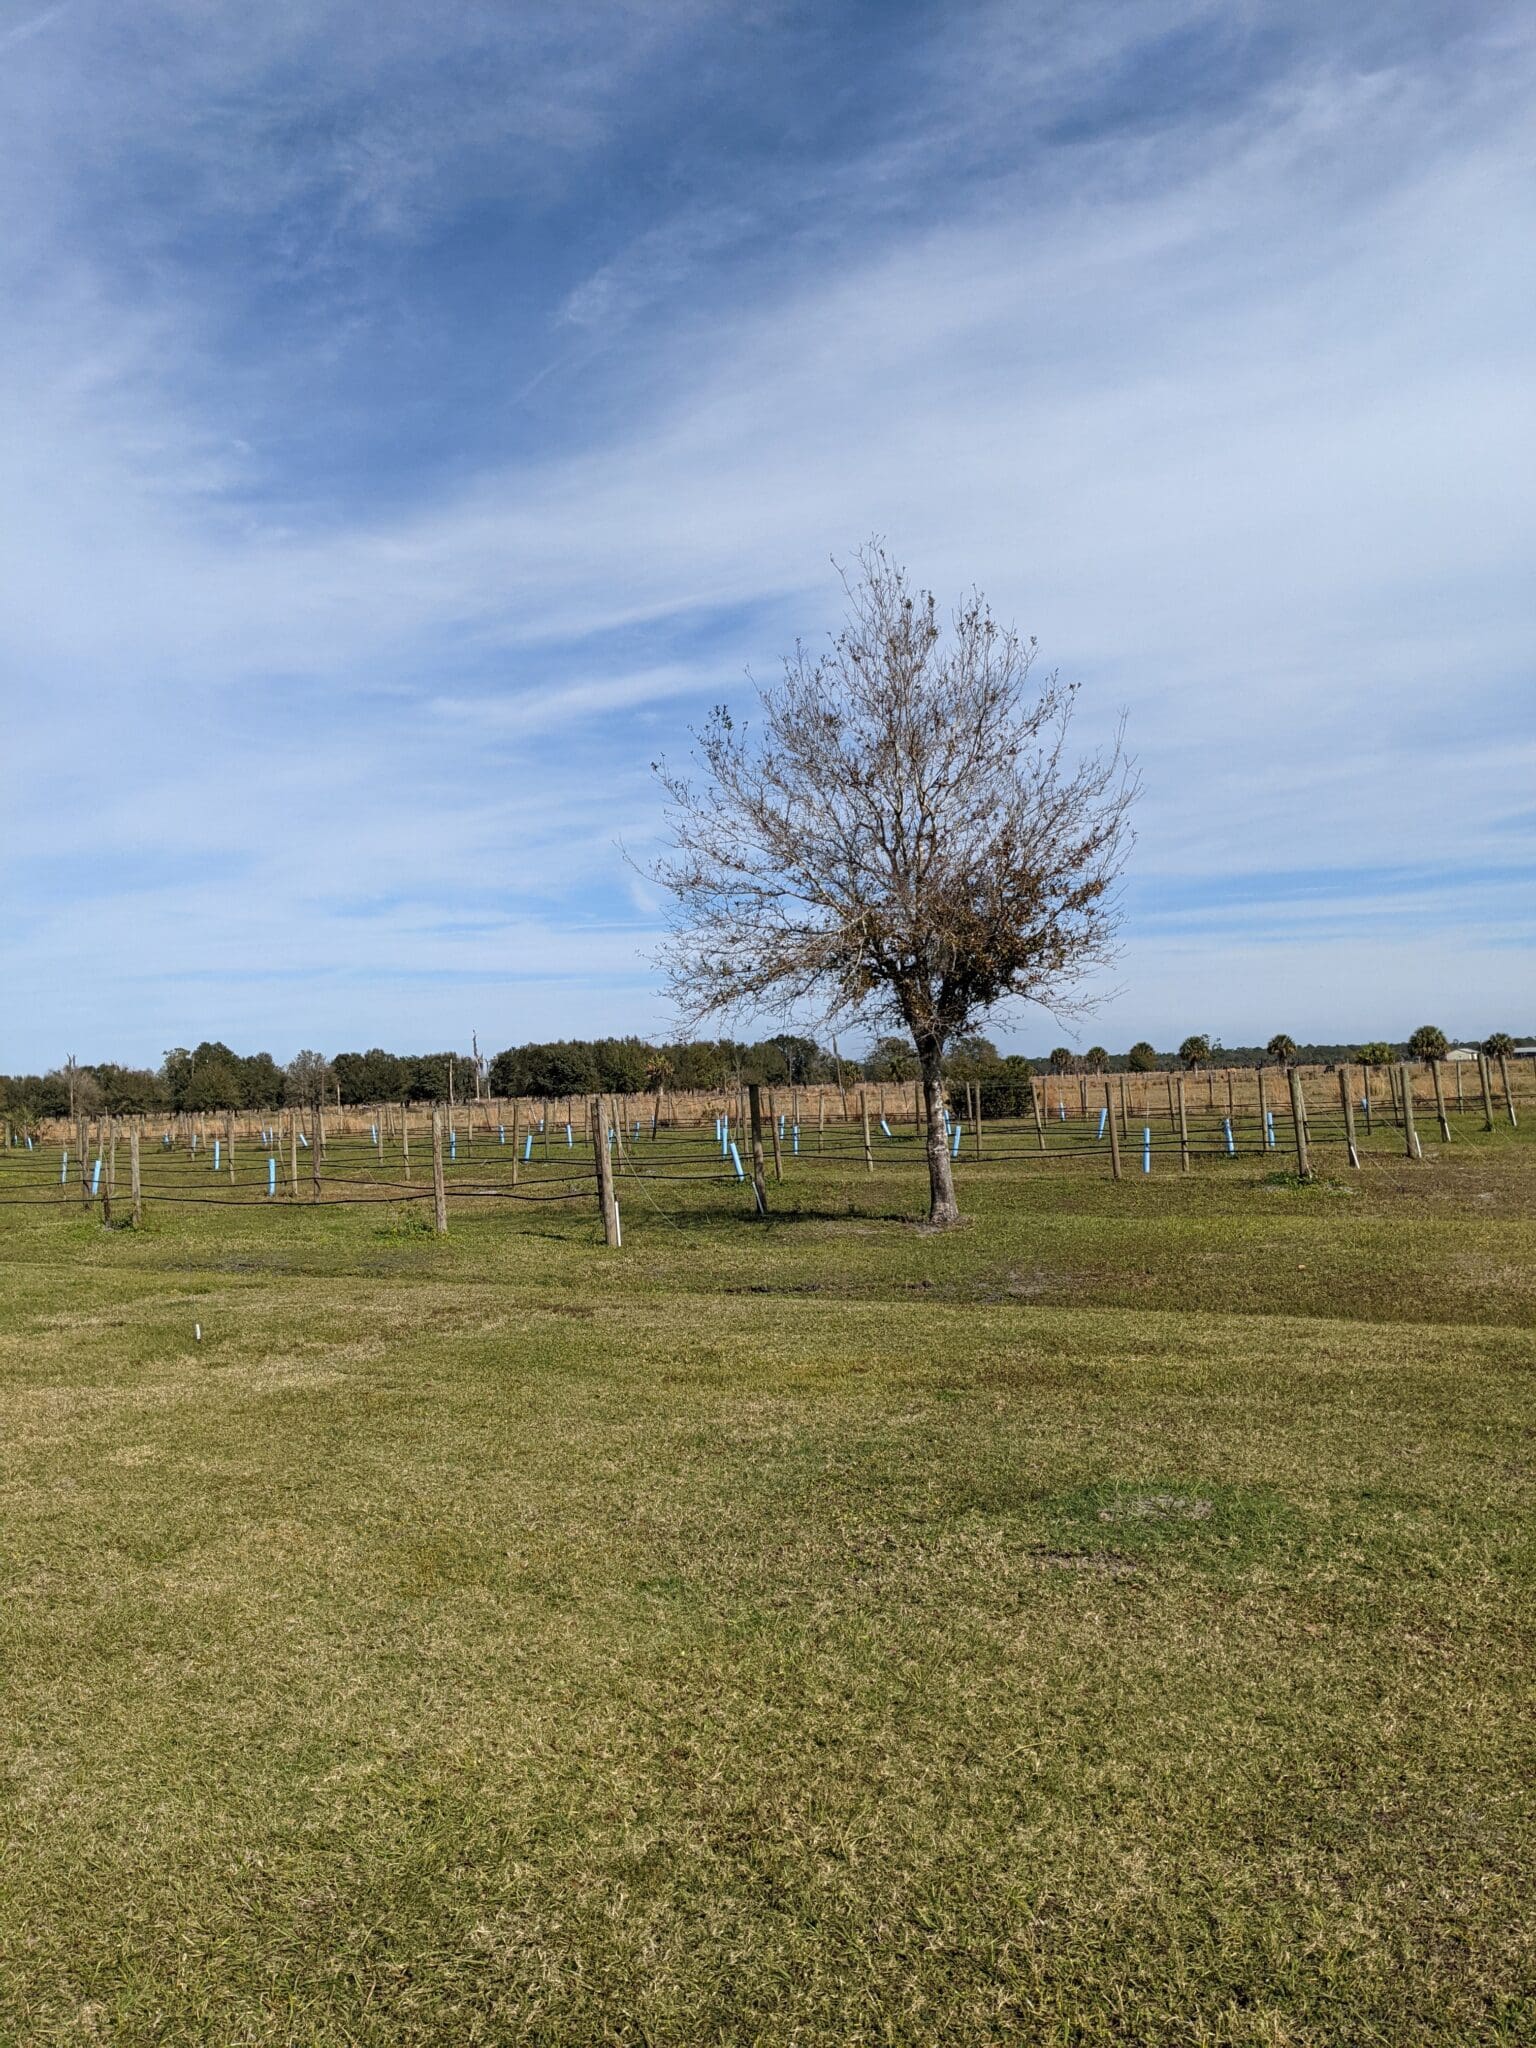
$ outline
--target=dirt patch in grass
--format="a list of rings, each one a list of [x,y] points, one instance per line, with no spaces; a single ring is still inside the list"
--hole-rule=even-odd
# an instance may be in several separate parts
[[[1081,1552],[1052,1550],[1047,1548],[1031,1548],[1026,1555],[1037,1569],[1087,1572],[1095,1576],[1120,1579],[1134,1577],[1141,1568],[1136,1561],[1114,1552],[1094,1551]]]

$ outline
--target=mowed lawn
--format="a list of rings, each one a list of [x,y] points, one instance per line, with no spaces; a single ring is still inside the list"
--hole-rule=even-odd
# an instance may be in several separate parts
[[[105,1230],[72,1205],[0,1208],[0,1400],[4,1406],[0,2042],[170,2043],[1528,2043],[1533,2040],[1533,1369],[1536,1357],[1536,1144],[1525,1130],[1464,1143],[1303,1190],[1249,1162],[1113,1184],[1055,1168],[960,1176],[973,1223],[943,1240],[913,1229],[917,1176],[795,1172],[759,1226],[733,1188],[624,1189],[625,1250],[604,1252],[590,1211],[457,1209],[445,1244],[385,1207],[152,1210],[141,1234]]]

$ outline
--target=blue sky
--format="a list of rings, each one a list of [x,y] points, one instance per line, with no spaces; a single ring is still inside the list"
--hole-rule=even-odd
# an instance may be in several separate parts
[[[1160,0],[983,5],[460,4],[0,0],[0,446],[5,934],[0,1069],[106,1056],[142,1060],[209,1035],[246,1047],[420,1046],[664,1027],[651,966],[661,906],[618,847],[644,860],[660,826],[649,761],[838,615],[830,561],[875,533],[945,598],[975,581],[1081,689],[1085,743],[1125,719],[1144,777],[1121,963],[1083,1040],[1399,1036],[1427,1018],[1460,1033],[1536,1024],[1532,327],[1536,25],[1518,6]],[[1030,1050],[1068,1034],[1027,1012],[997,1034]]]

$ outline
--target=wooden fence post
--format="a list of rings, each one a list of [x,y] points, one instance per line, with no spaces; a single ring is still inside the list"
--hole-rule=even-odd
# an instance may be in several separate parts
[[[1262,1155],[1268,1148],[1268,1120],[1269,1114],[1265,1086],[1265,1071],[1261,1063],[1257,1070],[1258,1123],[1259,1127],[1259,1150]]]
[[[874,1171],[867,1092],[862,1089],[858,1092],[862,1122],[864,1155],[867,1173],[872,1175]]]
[[[292,1200],[297,1200],[298,1111],[295,1107],[290,1107],[287,1113],[290,1161],[289,1186],[289,1195]]]
[[[319,1202],[321,1198],[321,1169],[323,1117],[323,1108],[318,1103],[312,1114],[311,1143],[311,1165],[312,1201]]]
[[[1176,1108],[1180,1155],[1181,1172],[1188,1174],[1191,1167],[1190,1147],[1187,1120],[1184,1078],[1180,1074],[1176,1084]]]
[[[1367,1065],[1362,1067],[1362,1095],[1366,1133],[1369,1137],[1373,1131],[1373,1104],[1371,1092],[1371,1068]]]
[[[443,1156],[443,1113],[441,1104],[434,1102],[432,1109],[432,1162],[435,1232],[440,1235],[447,1234],[448,1222]]]
[[[1494,1127],[1490,1067],[1487,1054],[1479,1052],[1477,1057],[1484,1113],[1484,1131],[1491,1132]]]
[[[782,1153],[775,1091],[770,1090],[768,1104],[771,1140],[774,1162],[776,1183],[782,1183]]]
[[[606,1099],[600,1095],[592,1100],[589,1111],[598,1188],[598,1197],[605,1244],[615,1249],[619,1243],[619,1222],[612,1175],[612,1160],[609,1147],[608,1122]]]
[[[138,1228],[142,1220],[142,1204],[140,1142],[140,1120],[136,1118],[130,1126],[130,1189],[133,1227]]]
[[[1339,1088],[1348,1156],[1351,1167],[1357,1171],[1360,1167],[1360,1158],[1356,1138],[1353,1102],[1347,1067],[1341,1066],[1338,1075]]]
[[[1504,1092],[1508,1121],[1512,1127],[1518,1127],[1518,1120],[1513,1092],[1511,1085],[1507,1056],[1500,1053],[1499,1058],[1501,1080]]]
[[[520,1107],[522,1098],[514,1096],[511,1103],[512,1126],[512,1161],[511,1184],[515,1188],[518,1184],[519,1172]]]
[[[1046,1138],[1040,1098],[1040,1083],[1031,1075],[1029,1083],[1032,1111],[1040,1151],[1046,1151]]]
[[[1120,1137],[1110,1083],[1105,1081],[1106,1120],[1110,1141],[1112,1176],[1116,1182],[1122,1179]],[[1122,1105],[1124,1098],[1123,1080],[1121,1090]]]
[[[1303,1182],[1311,1179],[1306,1112],[1299,1070],[1293,1064],[1289,1069],[1289,1079],[1298,1176]]]
[[[1429,1062],[1433,1083],[1437,1115],[1443,1144],[1451,1143],[1451,1135],[1444,1092],[1440,1060],[1436,1058]]]
[[[747,1086],[750,1132],[750,1148],[752,1181],[759,1216],[767,1217],[762,1124],[761,1088],[758,1083],[752,1082]]]
[[[408,1104],[403,1101],[400,1106],[401,1120],[401,1134],[404,1177],[408,1184],[412,1177],[410,1155],[408,1113]]]
[[[1402,1108],[1405,1154],[1409,1159],[1420,1159],[1422,1155],[1415,1126],[1412,1096],[1412,1075],[1405,1061],[1399,1068],[1398,1079]]]
[[[98,1138],[99,1152],[103,1159],[102,1200],[102,1220],[104,1225],[110,1225],[112,1216],[112,1205],[115,1157],[115,1138],[114,1119],[108,1116],[98,1126]]]

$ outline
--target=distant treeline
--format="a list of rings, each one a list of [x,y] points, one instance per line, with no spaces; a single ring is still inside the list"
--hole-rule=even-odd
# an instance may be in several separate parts
[[[848,1057],[808,1036],[784,1033],[752,1043],[727,1039],[653,1043],[635,1036],[533,1043],[508,1048],[487,1061],[463,1052],[398,1054],[379,1049],[326,1056],[307,1049],[283,1067],[268,1053],[241,1055],[218,1041],[168,1051],[158,1069],[139,1069],[110,1062],[68,1063],[45,1074],[0,1076],[0,1112],[33,1118],[100,1111],[116,1114],[277,1108],[285,1104],[462,1101],[479,1094],[547,1099],[606,1092],[724,1090],[752,1080],[771,1086],[851,1086],[862,1080],[902,1083],[916,1079],[913,1046],[900,1037],[879,1038],[862,1056]],[[1044,1058],[1002,1054],[991,1040],[976,1035],[957,1042],[946,1066],[952,1085],[981,1084],[984,1114],[1016,1114],[1034,1073],[1106,1073],[1271,1065],[1279,1061],[1329,1065],[1366,1059],[1375,1064],[1409,1055],[1410,1047],[1383,1041],[1367,1044],[1296,1044],[1279,1034],[1267,1047],[1225,1047],[1200,1037],[1187,1038],[1177,1052],[1159,1051],[1144,1040],[1117,1054],[1096,1045],[1081,1052],[1060,1045]],[[1414,1052],[1427,1033],[1444,1048],[1444,1035],[1426,1028],[1415,1035]],[[1511,1047],[1501,1034],[1488,1048]]]

